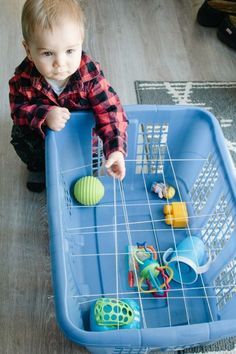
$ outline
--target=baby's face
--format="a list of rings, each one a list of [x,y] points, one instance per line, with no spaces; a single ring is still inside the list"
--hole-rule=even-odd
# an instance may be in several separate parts
[[[83,40],[80,29],[77,23],[64,19],[60,24],[53,27],[53,31],[39,29],[35,31],[33,39],[29,43],[25,44],[24,43],[29,59],[33,61],[39,72],[47,79],[55,80],[59,83],[63,84],[78,68],[80,64],[81,58]]]

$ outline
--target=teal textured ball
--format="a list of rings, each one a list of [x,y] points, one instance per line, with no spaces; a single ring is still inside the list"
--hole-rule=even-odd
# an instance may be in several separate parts
[[[74,195],[77,201],[82,204],[85,205],[91,206],[97,204],[103,198],[104,194],[104,187],[100,180],[98,178],[91,176],[81,177],[75,184],[74,187]]]

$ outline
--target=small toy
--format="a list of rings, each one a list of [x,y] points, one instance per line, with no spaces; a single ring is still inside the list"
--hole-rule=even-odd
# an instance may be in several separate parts
[[[135,301],[131,299],[122,299],[122,300],[114,298],[99,298],[92,306],[90,310],[90,329],[93,331],[103,331],[121,329],[132,329],[134,328],[139,329],[141,324],[141,319],[139,307]]]
[[[158,197],[162,199],[163,197],[167,199],[171,199],[173,198],[175,194],[175,188],[167,184],[162,183],[154,182],[151,187],[151,191],[152,191],[158,195]]]
[[[172,225],[173,228],[186,227],[188,224],[188,214],[186,204],[185,202],[174,202],[171,204],[165,205],[163,210],[165,215],[165,221],[167,225]]]
[[[140,292],[147,293],[151,293],[155,297],[166,297],[169,289],[170,288],[169,283],[173,277],[173,273],[172,269],[168,266],[161,266],[157,261],[157,255],[155,249],[151,246],[145,243],[141,244],[137,243],[137,246],[129,246],[129,269],[128,278],[130,287],[134,287],[137,286]],[[168,270],[169,278],[164,272]],[[135,279],[135,271],[136,273],[137,281]]]
[[[98,178],[91,176],[86,176],[81,178],[75,183],[74,188],[74,195],[76,200],[80,203],[84,205],[91,206],[96,204],[103,198],[104,194],[104,187],[100,180]]]

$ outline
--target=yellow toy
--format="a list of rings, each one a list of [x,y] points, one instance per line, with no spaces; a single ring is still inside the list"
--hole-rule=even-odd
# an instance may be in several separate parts
[[[165,221],[167,225],[172,225],[173,228],[186,227],[188,224],[188,214],[186,204],[185,202],[174,202],[171,204],[165,205],[164,207]]]

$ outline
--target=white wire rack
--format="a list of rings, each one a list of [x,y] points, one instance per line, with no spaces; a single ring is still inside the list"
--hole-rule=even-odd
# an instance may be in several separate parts
[[[162,265],[162,257],[165,250],[163,247],[170,245],[175,249],[181,237],[197,235],[202,238],[213,261],[222,250],[232,234],[235,227],[234,220],[235,216],[233,208],[229,203],[227,195],[219,195],[218,202],[210,214],[202,214],[201,211],[207,202],[206,196],[210,194],[217,180],[218,172],[215,159],[210,155],[207,159],[172,159],[167,145],[165,144],[155,160],[155,165],[148,165],[150,161],[146,159],[146,155],[141,151],[143,160],[138,159],[125,162],[134,166],[138,180],[132,187],[129,183],[113,180],[109,201],[102,202],[94,208],[96,215],[96,226],[86,222],[80,225],[65,223],[64,231],[68,241],[72,263],[78,268],[83,264],[97,263],[101,273],[105,263],[109,266],[108,272],[114,279],[100,292],[93,289],[93,279],[83,284],[86,293],[80,290],[78,294],[73,295],[79,305],[89,304],[99,297],[111,297],[119,299],[132,298],[139,303],[142,319],[143,328],[153,327],[153,322],[146,319],[146,313],[155,310],[164,313],[165,320],[155,322],[155,326],[169,326],[185,324],[189,325],[206,321],[210,322],[217,320],[216,303],[219,311],[234,295],[236,290],[235,278],[236,272],[236,259],[231,261],[221,272],[214,282],[210,283],[208,278],[200,274],[198,281],[194,284],[186,286],[181,278],[180,285],[172,281],[167,298],[157,298],[141,293],[138,288],[130,289],[127,283],[128,246],[134,246],[138,240],[150,240],[157,251],[160,264]],[[148,168],[154,169],[156,176],[165,183],[169,183],[170,175],[165,176],[163,166],[166,161],[171,167],[172,173],[171,179],[175,185],[178,201],[185,202],[174,166],[179,162],[186,164],[191,170],[200,160],[203,167],[189,194],[191,198],[187,202],[187,208],[195,213],[189,215],[189,222],[186,228],[176,228],[165,226],[164,215],[158,219],[156,209],[159,217],[165,203],[170,204],[171,200],[162,201],[150,192],[150,174]],[[87,209],[91,211],[91,207],[82,206],[75,203],[68,192],[68,187],[65,182],[65,196],[69,212],[74,220],[74,213],[79,213]],[[86,252],[86,244],[101,239],[104,244],[106,237],[112,250],[99,251],[94,253]],[[77,169],[62,171],[62,178],[67,179],[68,175],[75,173]],[[142,195],[137,199],[131,195],[137,193]],[[100,273],[99,278],[105,283],[104,277]],[[164,150],[168,158],[162,159]],[[200,220],[201,227],[195,225],[196,220],[198,225]],[[177,308],[181,309],[178,314]]]

